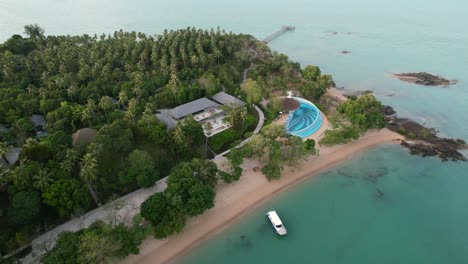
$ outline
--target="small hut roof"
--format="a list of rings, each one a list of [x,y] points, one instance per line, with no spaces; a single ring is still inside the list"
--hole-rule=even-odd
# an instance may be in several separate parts
[[[300,104],[297,100],[293,98],[285,97],[286,98],[282,98],[282,107],[283,111],[292,111],[298,108],[299,108]]]
[[[96,136],[97,132],[95,129],[89,128],[84,128],[79,130],[72,135],[72,141],[73,145],[82,144],[88,144],[92,142]]]
[[[46,125],[46,121],[44,117],[45,116],[39,115],[33,115],[30,117],[30,121],[34,124],[35,127],[42,126],[44,128]]]
[[[23,148],[14,147],[16,148],[13,148],[8,152],[4,155],[5,160],[7,161],[9,165],[14,165],[17,161],[18,163],[20,153],[22,149]]]

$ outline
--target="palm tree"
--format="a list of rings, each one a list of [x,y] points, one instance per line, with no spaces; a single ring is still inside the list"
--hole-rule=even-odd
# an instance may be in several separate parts
[[[239,118],[242,122],[242,131],[244,131],[244,127],[245,121],[247,117],[248,113],[247,114],[247,109],[244,107],[243,107],[239,109],[238,116]]]
[[[9,145],[5,142],[0,142],[0,159],[11,150],[11,146]]]
[[[43,169],[39,171],[38,174],[33,176],[34,183],[34,187],[38,189],[42,192],[43,192],[54,182],[54,178],[53,180],[51,173],[48,173],[47,170]]]
[[[38,141],[36,139],[32,138],[28,138],[25,143],[24,142],[23,148],[28,149],[26,148],[31,148],[37,145],[38,143]]]
[[[102,96],[99,103],[99,109],[100,107],[102,111],[103,110],[107,118],[110,110],[111,111],[113,109],[114,105],[111,98],[108,96]]]
[[[70,97],[71,101],[74,101],[74,97],[76,94],[78,90],[78,87],[74,84],[73,84],[69,86],[67,90],[67,95]]]
[[[190,59],[192,64],[192,66],[196,66],[196,65],[198,62],[198,57],[196,55],[192,55]]]
[[[30,175],[29,177],[28,173],[25,173],[21,166],[23,165],[20,165],[11,171],[10,176],[10,181],[12,181],[14,185],[19,186],[27,186],[30,182]]]
[[[154,117],[154,116],[151,103],[147,103],[145,107],[145,109],[143,113],[143,120],[145,120],[147,124],[148,127],[149,125],[151,120],[152,121]]]
[[[174,130],[172,135],[175,143],[180,146],[181,146],[187,143],[186,141],[187,139],[184,132],[182,124],[178,124]]]
[[[0,166],[0,185],[2,185],[8,182],[8,179],[10,175],[10,171],[9,169],[4,167],[1,164]]]
[[[120,91],[118,96],[119,98],[118,100],[119,104],[122,108],[123,111],[125,105],[128,101],[128,96],[126,92],[122,90],[123,91]]]
[[[79,158],[78,153],[75,149],[68,149],[66,153],[65,159],[61,162],[60,166],[61,168],[67,175],[74,176],[77,170],[77,165],[76,165]]]
[[[86,106],[86,108],[88,108],[90,113],[91,113],[92,118],[94,119],[95,117],[96,105],[93,99],[88,99]]]
[[[86,153],[82,159],[80,175],[81,178],[86,184],[90,193],[94,200],[97,205],[101,205],[101,204],[96,193],[94,189],[93,184],[97,179],[97,159],[94,157],[89,153]]]
[[[222,55],[221,51],[219,49],[215,48],[213,53],[214,55],[217,59],[217,64],[219,64],[219,60]]]
[[[133,123],[135,119],[135,118],[138,114],[138,100],[135,98],[131,98],[133,99],[130,99],[126,113],[127,118],[129,118]]]
[[[87,107],[85,107],[82,109],[81,116],[81,121],[84,123],[86,121],[88,122],[88,126],[91,126],[91,120],[92,116],[91,109]]]

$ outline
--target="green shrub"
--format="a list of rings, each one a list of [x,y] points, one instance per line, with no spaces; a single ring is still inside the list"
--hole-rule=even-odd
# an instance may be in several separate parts
[[[232,129],[227,129],[209,138],[209,142],[210,146],[213,150],[214,151],[218,153],[226,147],[231,145],[232,142],[238,138],[238,134]]]
[[[304,141],[305,148],[312,154],[316,154],[315,144],[315,140],[311,139],[306,139],[308,140]]]
[[[278,179],[281,177],[283,169],[281,165],[278,163],[270,163],[263,167],[262,169],[262,173],[266,176],[269,181],[276,179]]]
[[[220,177],[224,182],[229,183],[233,182],[234,181],[238,181],[243,171],[244,170],[240,167],[238,166],[234,168],[234,172],[233,173],[229,173],[222,171],[219,172],[220,176]]]
[[[365,94],[354,100],[350,99],[343,103],[338,107],[339,112],[343,114],[356,126],[362,129],[366,130],[372,128],[381,128],[385,127],[386,123],[384,116],[382,112],[382,106],[381,102],[376,99],[372,94]]]
[[[424,138],[428,138],[432,136],[432,134],[430,130],[426,129],[422,129],[420,132],[420,135]]]
[[[358,129],[355,128],[350,126],[343,126],[345,127],[341,127],[331,130],[329,130],[325,131],[325,133],[324,137],[320,140],[320,144],[325,145],[329,145],[342,144],[347,143],[354,139],[358,139],[359,137],[359,133]]]

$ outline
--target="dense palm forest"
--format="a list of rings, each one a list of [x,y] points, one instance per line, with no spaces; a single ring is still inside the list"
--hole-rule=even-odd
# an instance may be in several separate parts
[[[268,118],[267,123],[276,118],[280,108],[279,101],[272,99],[268,105],[259,104],[262,100],[291,89],[313,90],[327,86],[329,82],[306,81],[301,77],[299,64],[288,60],[287,56],[272,51],[263,43],[247,35],[227,33],[219,29],[205,30],[190,28],[174,31],[165,31],[159,35],[151,36],[140,33],[118,31],[111,35],[46,36],[43,29],[36,25],[25,26],[25,36],[14,35],[0,46],[0,255],[7,254],[30,243],[36,236],[71,218],[79,216],[100,205],[142,187],[149,187],[165,175],[176,175],[171,182],[177,184],[176,176],[187,175],[176,170],[186,168],[180,164],[199,164],[209,167],[210,163],[199,163],[196,158],[207,158],[207,145],[216,150],[225,150],[247,136],[255,127],[257,118],[250,106],[255,103],[262,107]],[[206,140],[202,126],[190,116],[170,131],[154,117],[158,109],[170,108],[203,97],[212,95],[222,90],[248,101],[248,109],[236,109],[226,115],[232,128]],[[213,185],[202,182],[164,195],[185,197],[179,208],[178,220],[213,207]],[[240,160],[231,155],[233,161],[232,172],[210,175],[230,182],[241,177]],[[89,238],[87,232],[107,233],[108,226],[97,226],[86,231],[81,239]],[[130,230],[122,229],[122,236],[137,236],[138,230]],[[8,158],[14,149],[19,157],[11,165]],[[48,257],[49,264],[63,257],[53,254]],[[125,244],[122,239],[107,237],[111,241]],[[133,245],[123,254],[136,253]],[[242,85],[245,69],[249,79]],[[44,124],[38,125],[36,120],[43,120]],[[86,135],[82,143],[79,135]],[[198,196],[207,198],[198,202]],[[70,252],[76,252],[75,248],[68,248]],[[201,191],[205,194],[192,197]]]
[[[16,34],[0,46],[0,124],[3,129],[0,134],[0,159],[14,147],[22,147],[18,162],[11,166],[2,166],[0,173],[0,250],[2,255],[29,243],[32,238],[51,227],[72,217],[82,214],[98,205],[141,187],[153,186],[154,181],[167,174],[175,164],[205,155],[203,129],[192,118],[173,131],[166,131],[165,127],[154,118],[155,109],[171,107],[224,90],[233,94],[240,94],[239,85],[242,79],[242,71],[249,63],[249,48],[252,40],[250,36],[232,34],[219,30],[202,30],[191,28],[174,31],[165,31],[162,35],[150,36],[141,33],[117,31],[113,35],[89,36],[44,36],[44,30],[36,25],[25,26],[25,37]],[[97,132],[94,143],[72,145],[72,133],[83,128],[94,128]],[[39,133],[30,120],[31,115],[43,115],[47,123],[45,129]]]

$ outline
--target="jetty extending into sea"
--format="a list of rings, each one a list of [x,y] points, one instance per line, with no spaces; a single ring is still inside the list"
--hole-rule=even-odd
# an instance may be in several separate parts
[[[270,42],[274,39],[278,37],[284,33],[288,31],[296,30],[294,26],[282,26],[282,28],[278,31],[270,35],[264,39],[263,38],[263,42],[268,43]]]

